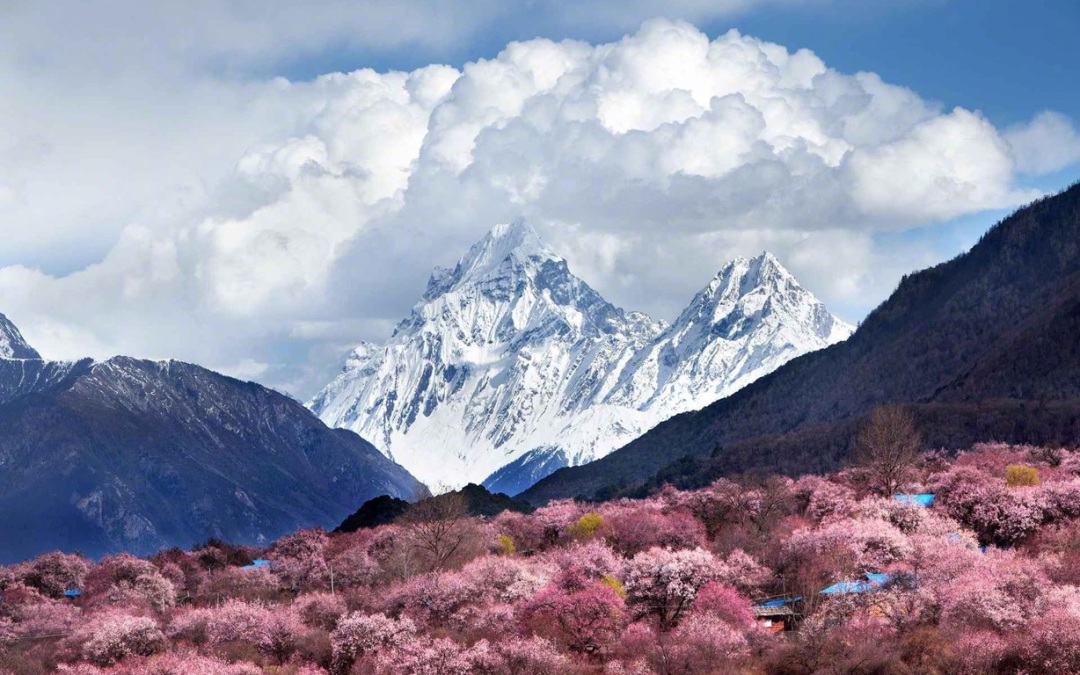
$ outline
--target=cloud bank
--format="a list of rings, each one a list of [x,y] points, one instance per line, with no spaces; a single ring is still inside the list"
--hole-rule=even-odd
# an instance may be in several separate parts
[[[215,159],[234,151],[231,162],[202,166],[174,195],[136,210],[101,259],[72,274],[50,274],[26,263],[0,267],[0,304],[41,352],[53,358],[120,353],[191,360],[305,395],[323,383],[350,342],[383,339],[418,297],[434,264],[449,264],[493,224],[524,215],[569,259],[572,269],[616,303],[671,318],[724,262],[736,255],[771,250],[814,292],[851,316],[880,302],[903,272],[936,260],[936,252],[911,244],[881,250],[875,238],[977,212],[1015,206],[1038,195],[1018,188],[1018,176],[1057,170],[1080,159],[1076,130],[1064,116],[1044,112],[1020,127],[1000,131],[973,110],[946,110],[870,73],[840,74],[807,49],[795,52],[733,31],[712,40],[688,22],[654,19],[620,41],[605,44],[537,39],[509,44],[497,57],[456,68],[434,65],[409,72],[339,72],[298,84],[281,79],[232,86],[208,84],[188,100],[192,116],[172,115],[176,132],[198,127],[196,149],[222,132]],[[46,161],[49,142],[30,139],[0,145],[0,166],[25,167]],[[14,168],[0,183],[0,213],[23,205],[34,188]],[[228,135],[226,123],[203,125],[198,103],[213,98],[220,114],[222,96],[234,114],[227,121],[247,131]],[[138,128],[130,137],[132,154],[185,152]]]

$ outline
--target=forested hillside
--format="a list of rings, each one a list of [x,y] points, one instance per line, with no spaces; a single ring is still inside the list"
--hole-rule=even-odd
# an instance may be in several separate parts
[[[905,277],[891,297],[871,313],[848,341],[797,359],[733,395],[696,412],[679,415],[607,457],[585,466],[560,470],[521,495],[537,504],[552,498],[606,494],[645,483],[662,469],[669,478],[696,484],[720,474],[750,470],[794,473],[837,468],[849,454],[852,431],[870,410],[883,402],[911,403],[927,446],[957,448],[982,440],[1075,444],[1080,437],[1080,278],[1080,184],[1061,193],[1025,207],[990,230],[971,251],[948,262]]]

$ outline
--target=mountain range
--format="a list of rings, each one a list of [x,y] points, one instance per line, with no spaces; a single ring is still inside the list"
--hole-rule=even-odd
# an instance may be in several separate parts
[[[850,340],[800,357],[741,390],[702,409],[673,417],[619,450],[589,465],[557,471],[521,495],[535,503],[568,496],[601,497],[668,482],[686,486],[701,485],[720,475],[749,471],[801,473],[834,469],[846,459],[862,418],[880,403],[901,403],[912,411],[926,447],[953,449],[988,440],[1075,446],[1080,435],[1080,184],[1023,208],[989,230],[969,252],[934,267],[904,277],[893,295],[867,316]]]
[[[267,542],[303,526],[333,527],[366,500],[384,494],[408,498],[426,491],[410,474],[351,431],[328,428],[299,403],[272,390],[178,361],[154,362],[120,356],[103,361],[45,362],[7,318],[0,314],[0,562],[13,562],[57,547],[96,556],[123,550],[145,555],[167,546],[189,546],[212,537],[243,543]]]
[[[906,277],[849,338],[850,327],[834,318],[770,254],[729,262],[670,325],[615,307],[568,270],[567,264],[524,222],[497,226],[450,270],[436,270],[421,300],[383,346],[360,345],[338,378],[309,404],[332,428],[296,400],[188,363],[117,358],[63,362],[44,360],[4,315],[0,322],[0,563],[15,561],[55,547],[95,556],[123,550],[146,554],[167,546],[189,546],[211,537],[256,544],[308,525],[332,527],[373,496],[409,498],[426,491],[408,467],[435,486],[485,478],[488,487],[516,494],[533,505],[564,497],[600,498],[639,494],[666,482],[689,488],[732,473],[822,472],[844,464],[863,418],[879,404],[900,402],[912,412],[926,448],[963,448],[977,441],[1075,445],[1080,431],[1080,185],[1021,209],[988,231],[966,255]]]
[[[427,484],[454,487],[475,481],[494,491],[516,494],[558,468],[583,464],[608,454],[673,415],[702,407],[736,391],[796,357],[846,339],[853,329],[832,315],[770,254],[728,262],[671,325],[616,307],[570,271],[567,264],[524,219],[496,226],[451,269],[435,269],[421,300],[384,345],[361,344],[349,356],[339,376],[307,404],[326,424],[357,431]]]

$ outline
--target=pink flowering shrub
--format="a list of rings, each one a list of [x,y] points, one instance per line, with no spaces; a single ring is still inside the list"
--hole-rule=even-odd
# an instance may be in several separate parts
[[[91,566],[89,562],[80,556],[56,552],[40,555],[32,561],[16,567],[14,573],[25,584],[40,591],[49,597],[60,598],[67,589],[81,589]]]
[[[743,523],[749,510],[749,500],[743,488],[729,479],[721,478],[704,489],[685,493],[668,493],[667,503],[674,503],[687,510],[703,524],[708,538],[714,538],[723,528]]]
[[[692,605],[693,613],[698,616],[705,615],[712,616],[732,626],[747,628],[753,624],[754,618],[750,601],[739,593],[735,588],[714,581],[706,584],[700,589]]]
[[[474,670],[477,660],[487,660],[486,645],[481,645],[477,648],[470,649],[446,638],[422,638],[403,643],[378,655],[376,674],[381,675],[470,675]]]
[[[8,620],[8,633],[14,640],[22,640],[41,635],[54,636],[70,634],[80,627],[83,621],[83,613],[80,608],[73,606],[70,602],[45,600],[41,602],[28,603],[12,608]]]
[[[856,509],[855,494],[850,488],[817,476],[805,476],[796,481],[792,489],[795,496],[805,504],[804,514],[819,522],[829,517],[842,517],[851,515]]]
[[[342,597],[323,592],[315,592],[298,597],[294,606],[297,613],[304,623],[312,627],[333,630],[336,626],[338,621],[347,611],[347,607]]]
[[[493,526],[497,533],[508,537],[518,552],[530,552],[542,549],[548,542],[547,529],[548,525],[538,517],[510,511],[504,511],[494,519]],[[554,528],[555,538],[557,538],[557,524]]]
[[[637,505],[630,506],[622,505],[618,508],[600,510],[607,520],[607,541],[614,550],[626,556],[631,557],[650,548],[659,547],[674,549],[691,549],[703,546],[706,541],[705,529],[701,522],[686,512],[663,513],[658,509],[643,508]]]
[[[816,528],[806,528],[793,533],[786,544],[788,555],[797,560],[805,560],[812,556],[826,556],[841,562],[841,566],[850,566],[849,573],[882,572],[894,563],[908,559],[914,553],[911,544],[907,537],[894,526],[881,520],[832,520]]]
[[[361,655],[399,646],[414,641],[416,633],[416,625],[408,618],[392,619],[382,615],[367,615],[359,613],[353,613],[340,620],[337,627],[330,637],[335,667],[339,672],[347,672],[352,663]]]
[[[598,540],[593,540],[584,543],[553,549],[536,559],[550,563],[554,569],[562,570],[571,567],[578,568],[591,578],[597,579],[610,575],[617,575],[622,568],[624,561],[622,557],[617,555],[605,542]]]
[[[482,601],[486,589],[474,579],[459,572],[446,572],[429,574],[415,577],[392,589],[388,592],[384,607],[388,613],[408,616],[421,624],[431,626],[445,626],[457,612],[468,604]]]
[[[153,657],[141,663],[133,663],[130,667],[126,667],[122,675],[187,675],[191,674],[204,675],[263,675],[264,671],[250,662],[233,663],[217,658],[191,653],[169,653]]]
[[[569,528],[575,524],[587,510],[572,500],[555,500],[535,511],[530,518],[541,528],[542,538],[537,548],[545,548],[568,539]]]
[[[261,604],[230,599],[219,606],[193,609],[176,614],[168,627],[169,635],[174,638],[189,641],[194,644],[203,644],[218,645],[230,642],[242,642],[250,644],[259,644],[265,628],[272,618],[279,610],[269,608]]]
[[[147,656],[163,650],[166,643],[165,638],[158,625],[152,618],[119,613],[110,613],[103,616],[99,616],[93,624],[82,631],[79,636],[82,646],[83,658],[100,665],[111,665],[131,655]]]
[[[936,588],[941,606],[941,625],[958,631],[984,629],[1003,632],[1017,629],[1036,614],[1048,587],[1048,581],[1038,565],[1010,553],[987,553],[979,564],[950,580],[945,580]]]
[[[357,548],[353,548],[340,553],[327,562],[327,581],[332,580],[336,589],[370,585],[375,582],[381,571],[377,561],[370,556],[367,551]]]
[[[279,608],[265,616],[258,629],[256,644],[259,650],[273,658],[279,663],[285,663],[296,650],[302,637],[306,632],[306,627],[296,612],[291,608]]]
[[[682,623],[671,633],[668,653],[665,659],[668,673],[704,674],[720,671],[736,671],[735,664],[749,656],[750,647],[744,633],[718,617],[707,614]]]
[[[701,549],[674,551],[655,548],[635,556],[625,567],[623,580],[630,604],[640,616],[652,615],[657,619],[662,630],[667,630],[674,626],[693,603],[699,590],[709,582],[718,579],[724,571],[722,564],[710,553]]]
[[[278,540],[271,549],[269,554],[272,561],[272,569],[286,585],[294,589],[312,590],[329,588],[329,566],[325,555],[328,542],[327,533],[319,528],[299,531]]]
[[[527,638],[502,641],[492,646],[491,651],[495,654],[493,672],[497,675],[561,675],[570,671],[570,660],[556,649],[552,643],[537,636]]]
[[[1080,671],[1080,452],[989,444],[952,459],[942,451],[916,461],[902,490],[933,492],[938,499],[929,509],[871,495],[858,467],[825,476],[717,481],[700,491],[664,487],[651,497],[598,503],[554,502],[530,514],[504,513],[489,519],[468,518],[469,550],[437,566],[417,545],[415,523],[386,525],[345,535],[305,529],[262,549],[211,541],[190,552],[172,548],[145,559],[122,554],[95,562],[60,552],[0,569],[0,675],[188,675],[378,675],[420,673],[487,675],[678,675],[725,673],[933,673],[1035,675]],[[755,603],[794,596],[789,620],[766,627],[755,615]],[[873,571],[890,575],[885,583],[855,592],[818,593],[837,581],[857,581]],[[1013,464],[1037,468],[1040,484],[1008,487],[1004,471]],[[271,566],[245,567],[255,558],[269,558]]]
[[[602,583],[594,583],[584,588],[563,588],[553,585],[523,605],[521,611],[523,619],[533,632],[566,647],[572,651],[591,654],[597,652],[619,635],[624,622],[625,610],[624,600],[612,586]]]
[[[213,598],[216,602],[232,598],[250,602],[270,600],[278,594],[283,586],[283,581],[267,567],[246,568],[238,567],[229,567],[204,577],[198,589],[200,597]]]
[[[162,573],[160,569],[148,561],[136,557],[126,553],[104,558],[87,576],[84,590],[92,597],[105,600],[112,605],[136,605],[145,604],[159,611],[176,603],[176,588]]]
[[[1010,546],[1022,541],[1034,533],[1041,524],[1052,516],[1053,502],[1047,499],[1046,490],[1041,487],[1019,488],[1007,488],[1003,478],[989,476],[973,467],[961,466],[936,477],[936,488],[941,509],[949,516],[975,531],[982,542],[1000,546]]]
[[[1008,642],[1004,637],[993,631],[976,629],[963,632],[954,638],[952,643],[953,649],[953,659],[948,672],[958,675],[984,675],[1001,671],[1000,666],[1008,649]]]
[[[381,653],[374,659],[376,675],[562,675],[575,672],[568,658],[561,654],[548,642],[536,637],[517,641],[492,643],[483,639],[469,647],[446,638],[428,638],[412,640]]]
[[[1044,504],[1046,511],[1046,519],[1051,520],[1060,520],[1080,518],[1080,481],[1074,478],[1067,481],[1046,484],[1043,486]]]
[[[1017,670],[1027,675],[1051,675],[1080,672],[1080,616],[1065,609],[1051,608],[1046,614],[1038,617],[1033,621],[1015,649],[1014,660],[1018,666]]]
[[[934,535],[914,534],[909,539],[914,549],[910,560],[912,570],[917,576],[922,584],[947,583],[982,563],[983,555],[977,546],[977,542],[971,534],[960,531],[943,535]]]
[[[752,557],[741,549],[734,549],[723,561],[723,566],[719,578],[723,582],[732,586],[746,594],[752,594],[772,580],[774,575],[770,570],[760,564]]]

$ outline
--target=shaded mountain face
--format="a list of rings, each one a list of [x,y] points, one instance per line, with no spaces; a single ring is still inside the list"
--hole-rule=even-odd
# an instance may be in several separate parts
[[[801,472],[833,469],[845,459],[861,418],[881,402],[907,402],[915,415],[927,447],[958,448],[982,440],[1076,445],[1080,440],[1080,226],[1080,185],[1018,211],[989,231],[971,251],[951,261],[904,278],[892,296],[867,317],[857,332],[844,343],[798,358],[737,393],[702,410],[674,417],[625,447],[590,465],[556,472],[523,495],[534,503],[565,496],[588,496],[640,484],[662,470],[666,480],[691,485],[725,473],[750,470]]]
[[[365,500],[383,494],[409,498],[424,489],[410,474],[352,432],[328,428],[298,402],[256,384],[242,382],[187,363],[146,361],[119,357],[102,362],[87,360],[69,363],[3,358],[0,367],[0,562],[9,563],[52,549],[79,550],[91,557],[122,550],[144,555],[168,546],[189,546],[212,537],[239,543],[265,542],[304,526],[333,527]]]
[[[454,486],[480,481],[490,490],[516,494],[555,469],[600,458],[673,414],[699,408],[742,387],[794,357],[846,338],[852,329],[835,318],[768,253],[751,260],[738,259],[724,267],[671,326],[612,305],[569,270],[567,264],[523,221],[496,226],[451,269],[434,271],[424,296],[385,345],[362,344],[353,351],[340,375],[308,404],[327,424],[357,431],[428,484]]]
[[[28,345],[18,329],[6,316],[0,313],[0,358],[7,359],[40,359],[38,352]]]

